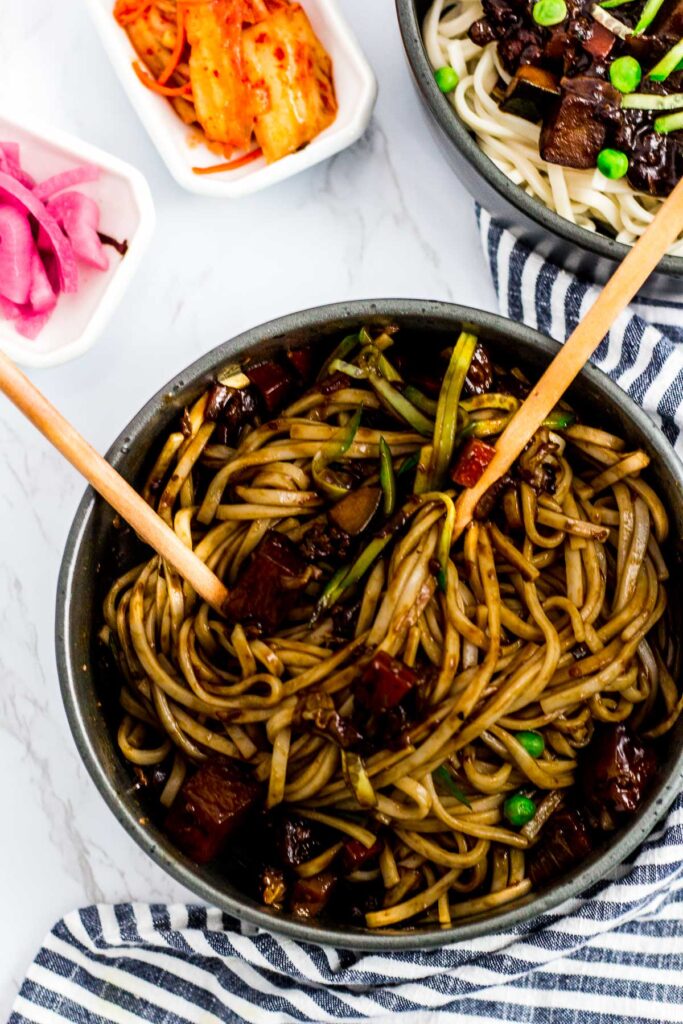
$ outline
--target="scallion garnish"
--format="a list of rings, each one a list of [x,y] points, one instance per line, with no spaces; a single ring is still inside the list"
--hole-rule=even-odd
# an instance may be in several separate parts
[[[611,15],[604,5],[595,4],[591,9],[591,13],[595,20],[614,35],[623,40],[627,40],[632,34],[631,28],[627,25]]]
[[[576,419],[575,414],[567,410],[556,408],[546,418],[543,422],[543,426],[554,431],[565,429],[574,424]]]
[[[673,110],[683,108],[683,93],[674,93],[667,95],[661,95],[642,93],[632,93],[623,96],[621,104],[622,108],[627,109],[634,109],[658,111]]]
[[[448,769],[444,764],[435,769],[432,774],[435,782],[452,795],[461,803],[471,809],[471,803],[469,799],[462,789],[458,785]]]
[[[456,437],[458,406],[463,385],[468,372],[477,343],[477,338],[473,335],[462,331],[455,345],[444,377],[439,396],[434,430],[433,453],[429,477],[429,488],[442,488],[453,453]]]
[[[312,460],[311,471],[318,488],[333,498],[338,499],[346,495],[349,486],[343,486],[335,479],[334,474],[328,472],[328,464],[342,457],[348,450],[353,442],[358,429],[363,411],[361,406],[356,412],[349,422],[337,430],[330,441],[322,445]]]
[[[418,451],[406,458],[401,464],[396,473],[396,478],[399,478],[416,468],[418,464],[420,456]]]
[[[657,82],[665,81],[677,68],[683,57],[683,38],[655,65],[649,73],[650,79]]]
[[[407,384],[403,390],[404,396],[414,405],[423,412],[432,417],[436,416],[437,408],[437,401],[430,398],[413,385]]]
[[[318,380],[321,380],[332,372],[330,368],[333,361],[337,359],[344,360],[359,343],[359,338],[358,334],[350,334],[343,338],[341,342],[338,344],[325,361],[318,376]]]
[[[380,436],[379,448],[380,460],[380,482],[383,493],[383,509],[386,516],[392,515],[395,509],[396,501],[396,484],[392,458],[390,449],[384,437]]]
[[[375,373],[370,373],[369,380],[375,390],[385,406],[389,408],[398,418],[403,420],[417,432],[425,436],[431,435],[434,428],[432,420],[428,418],[406,399],[404,395],[395,388],[384,378]]]
[[[633,35],[642,35],[655,19],[664,1],[665,0],[647,0],[643,9],[639,20],[633,30]]]
[[[676,113],[662,116],[655,119],[654,125],[655,131],[664,134],[683,129],[683,110]]]
[[[332,607],[346,590],[362,578],[393,537],[390,532],[385,535],[374,537],[362,551],[352,565],[343,567],[337,570],[326,586],[315,608],[311,621],[313,623],[317,622],[321,615]]]

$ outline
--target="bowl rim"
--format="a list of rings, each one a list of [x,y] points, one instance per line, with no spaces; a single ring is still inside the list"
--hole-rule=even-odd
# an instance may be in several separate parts
[[[501,197],[509,202],[527,217],[561,240],[584,251],[620,263],[633,248],[601,234],[576,225],[547,207],[540,200],[528,195],[522,188],[512,182],[481,149],[452,106],[436,84],[433,71],[426,52],[415,0],[395,0],[399,26],[408,62],[425,104],[441,131],[469,163]],[[658,265],[658,272],[673,277],[683,277],[683,256],[665,255]]]
[[[97,752],[97,720],[88,716],[78,697],[84,682],[83,665],[77,664],[70,635],[70,604],[75,589],[84,539],[98,500],[91,487],[87,489],[79,505],[69,532],[59,572],[55,620],[56,659],[61,692],[69,727],[84,765],[108,807],[136,844],[175,880],[207,902],[259,928],[300,941],[362,951],[385,952],[435,948],[500,932],[547,914],[567,900],[583,894],[629,856],[644,841],[673,802],[683,782],[683,745],[666,776],[661,778],[641,810],[613,843],[601,848],[558,883],[502,909],[443,930],[439,928],[377,934],[331,926],[313,926],[269,914],[248,897],[235,898],[196,873],[196,868],[152,825],[134,808],[132,795],[119,792]],[[140,430],[160,413],[169,396],[196,387],[218,367],[259,342],[276,342],[299,331],[339,322],[370,317],[409,318],[472,325],[482,333],[503,333],[512,342],[524,342],[551,359],[560,345],[525,325],[486,311],[436,300],[380,299],[343,302],[315,307],[280,317],[248,330],[217,346],[179,372],[140,409],[107,451],[106,459],[119,468]],[[632,399],[598,369],[588,365],[581,376],[617,400],[633,428],[647,440],[648,447],[666,465],[683,496],[683,466],[662,433]]]

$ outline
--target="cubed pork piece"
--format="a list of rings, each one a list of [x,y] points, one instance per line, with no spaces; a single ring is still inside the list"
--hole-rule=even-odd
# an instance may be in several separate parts
[[[580,76],[561,80],[562,98],[545,122],[541,132],[540,143],[541,158],[549,162],[575,168],[591,168],[596,166],[597,157],[605,143],[607,131],[604,115],[610,109],[617,109],[620,103],[620,94],[607,82],[594,78]]]
[[[248,767],[235,759],[224,757],[215,757],[205,763],[183,785],[165,820],[165,829],[177,846],[194,861],[203,865],[215,859],[233,833],[243,825],[249,814],[262,800],[262,790]]]

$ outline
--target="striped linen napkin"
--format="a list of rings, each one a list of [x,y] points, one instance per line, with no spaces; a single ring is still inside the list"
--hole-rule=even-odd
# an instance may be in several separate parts
[[[648,1024],[683,1021],[683,796],[679,796],[663,823],[633,857],[586,894],[512,931],[433,950],[381,955],[297,943],[247,926],[219,911],[198,906],[129,904],[91,907],[70,914],[54,927],[30,968],[10,1016],[10,1024],[213,1024],[245,1021],[272,1024],[339,1021],[482,1024],[505,1021],[521,1024]],[[593,360],[648,411],[679,452],[683,452],[683,331],[683,304],[639,302],[619,319]],[[520,245],[483,211],[478,211],[482,242],[503,313],[562,340],[569,334],[596,291]]]
[[[683,459],[683,356],[683,302],[681,295],[681,301],[638,299],[619,317],[591,360],[651,416]],[[498,297],[500,312],[514,320],[522,322],[559,341],[566,339],[597,296],[599,288],[565,272],[519,242],[478,206],[477,215],[484,252]]]

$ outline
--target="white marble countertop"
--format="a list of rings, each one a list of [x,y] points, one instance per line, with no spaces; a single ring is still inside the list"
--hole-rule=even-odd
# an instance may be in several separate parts
[[[183,192],[171,179],[120,88],[80,1],[4,0],[0,38],[0,79],[10,115],[37,118],[72,132],[136,164],[149,179],[157,209],[157,231],[137,277],[99,343],[78,362],[32,374],[34,381],[102,452],[144,401],[177,371],[223,339],[273,317],[315,304],[354,298],[394,296],[449,299],[493,310],[495,299],[479,246],[472,202],[444,162],[425,123],[406,67],[392,0],[344,0],[344,6],[377,74],[380,90],[375,116],[366,137],[346,153],[258,196],[233,203],[197,198]],[[81,480],[8,403],[0,398],[0,902],[0,1020],[4,1020],[14,995],[43,936],[63,913],[95,901],[180,900],[192,897],[144,856],[104,805],[81,764],[61,707],[54,656],[53,625],[57,573],[68,529],[84,487]]]

